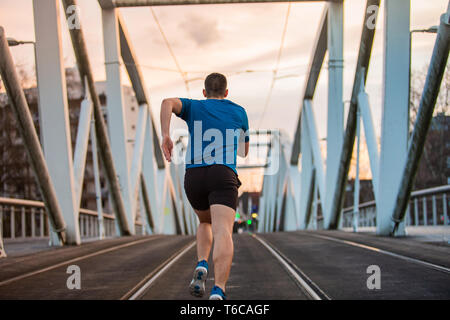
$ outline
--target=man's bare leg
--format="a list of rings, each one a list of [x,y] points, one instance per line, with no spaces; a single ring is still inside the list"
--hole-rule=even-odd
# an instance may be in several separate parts
[[[212,233],[211,222],[211,216],[209,208],[208,210],[194,210],[198,217],[200,222],[197,231],[197,249],[198,261],[206,260],[207,262],[209,257],[213,239]]]
[[[195,210],[196,213],[200,221],[199,226],[197,230],[197,249],[198,263],[194,271],[193,278],[189,286],[190,293],[194,296],[198,297],[202,297],[205,291],[205,282],[207,278],[208,270],[208,265],[207,263],[209,256],[213,240],[212,235],[211,220],[210,209],[206,210]],[[206,263],[202,261],[205,259]]]
[[[215,285],[221,288],[225,293],[225,286],[228,279],[232,261],[234,249],[233,245],[232,236],[233,225],[235,217],[235,210],[225,205],[213,204],[215,205],[211,205],[212,231],[214,239],[213,259],[214,265]]]

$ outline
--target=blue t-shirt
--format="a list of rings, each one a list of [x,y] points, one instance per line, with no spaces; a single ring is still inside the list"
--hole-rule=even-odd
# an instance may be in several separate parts
[[[180,98],[182,105],[182,110],[177,116],[186,121],[189,132],[189,141],[186,153],[186,168],[199,167],[217,164],[222,164],[227,166],[237,173],[236,168],[236,162],[237,150],[240,143],[249,141],[248,124],[248,118],[245,109],[232,101],[225,99],[213,99],[199,100]]]

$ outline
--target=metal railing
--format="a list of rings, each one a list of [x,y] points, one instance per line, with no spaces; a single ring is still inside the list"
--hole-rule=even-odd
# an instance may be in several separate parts
[[[2,229],[3,239],[48,238],[50,230],[48,216],[43,202],[37,201],[8,198],[4,198],[0,197],[0,218],[2,222]],[[97,211],[85,209],[80,209],[79,214],[79,223],[81,239],[91,239],[100,238],[100,223]],[[117,235],[115,224],[115,216],[103,212],[104,237],[113,237]],[[141,221],[136,221],[136,234],[142,234],[144,229]]]
[[[428,226],[449,225],[448,211],[450,195],[450,185],[441,186],[412,192],[406,212],[405,219],[406,226]],[[358,214],[358,227],[376,226],[376,205],[375,201],[369,201],[359,205],[357,213],[352,206],[343,210],[343,216],[342,227],[352,227],[354,214]]]

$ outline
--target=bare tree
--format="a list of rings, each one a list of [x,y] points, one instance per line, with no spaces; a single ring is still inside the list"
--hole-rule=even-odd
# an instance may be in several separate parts
[[[423,156],[420,165],[415,185],[417,190],[419,189],[447,183],[447,157],[449,152],[448,143],[449,145],[448,122],[449,114],[450,68],[447,66],[436,103],[432,123],[427,138],[423,152]],[[412,71],[411,78],[410,103],[410,130],[412,130],[416,119],[425,82],[428,67],[424,67],[421,71]]]
[[[30,173],[27,156],[23,146],[22,139],[17,129],[16,119],[11,111],[10,106],[7,104],[0,107],[0,195],[26,198],[30,197],[28,185],[33,178]],[[24,89],[35,87],[36,82],[34,74],[26,68],[24,64],[17,64],[16,69]],[[35,107],[30,106],[33,115]]]

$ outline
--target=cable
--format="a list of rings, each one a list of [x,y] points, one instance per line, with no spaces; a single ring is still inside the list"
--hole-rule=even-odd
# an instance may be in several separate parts
[[[259,121],[258,128],[261,126],[262,120],[263,120],[269,104],[276,79],[277,74],[279,69],[279,63],[281,58],[282,52],[284,45],[285,38],[290,12],[291,6],[291,2],[289,2],[287,9],[284,26],[282,34],[280,46],[276,62],[276,66],[274,70],[273,71],[272,81],[262,114]]]
[[[230,75],[234,75],[246,73],[263,73],[274,72],[274,69],[247,69],[245,70],[215,70],[217,72]],[[139,64],[139,66],[143,68],[156,70],[160,71],[173,72],[179,73],[179,70],[170,68],[151,65]],[[188,74],[194,74],[196,73],[201,74],[205,74],[210,73],[210,70],[186,70],[185,73]],[[278,68],[278,70],[289,70],[301,68],[306,67],[303,65],[295,65],[293,66],[289,66],[281,68]]]
[[[151,12],[161,34],[170,53],[176,65],[177,69],[181,76],[185,84],[188,96],[190,99],[190,90],[188,80],[186,76],[186,73],[182,70],[180,65],[167,38],[156,15],[156,14],[153,9],[153,7],[150,7]]]

